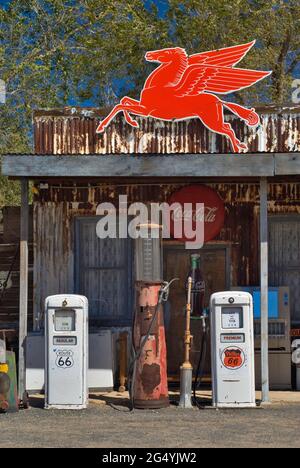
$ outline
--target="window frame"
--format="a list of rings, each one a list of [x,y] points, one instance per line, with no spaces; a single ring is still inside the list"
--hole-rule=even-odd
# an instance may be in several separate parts
[[[127,298],[127,304],[126,317],[125,314],[122,318],[110,319],[101,319],[101,317],[98,319],[90,315],[90,319],[89,321],[90,327],[99,327],[103,328],[108,327],[112,328],[115,327],[128,327],[132,325],[134,298],[134,245],[133,240],[128,237],[125,241],[127,240],[127,245],[126,254],[127,252],[126,265],[124,268],[116,268],[116,270],[122,270],[126,273],[127,270],[126,280],[127,278],[126,290],[128,291]],[[83,223],[94,223],[96,228],[97,221],[103,216],[94,215],[96,216],[76,216],[74,219],[75,234],[74,239],[74,254],[75,292],[77,294],[83,294],[80,289],[81,269],[81,265],[80,265],[82,256],[81,253],[81,231]],[[101,270],[101,266],[100,268],[96,270]]]

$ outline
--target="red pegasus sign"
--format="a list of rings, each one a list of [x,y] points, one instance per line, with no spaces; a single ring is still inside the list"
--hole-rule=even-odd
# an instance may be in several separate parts
[[[231,125],[224,120],[224,106],[245,121],[250,126],[257,126],[261,120],[255,110],[246,108],[234,103],[223,101],[214,94],[228,94],[249,87],[270,75],[271,72],[234,68],[245,56],[256,42],[252,40],[250,43],[188,56],[185,49],[178,47],[149,52],[145,56],[147,61],[161,64],[147,79],[138,101],[128,97],[124,97],[105,119],[98,126],[97,133],[102,133],[117,113],[122,112],[128,124],[134,127],[139,127],[137,121],[132,118],[130,114],[170,121],[175,120],[183,120],[198,117],[208,129],[225,136],[230,140],[234,152],[239,152],[248,149],[246,144],[239,141]]]

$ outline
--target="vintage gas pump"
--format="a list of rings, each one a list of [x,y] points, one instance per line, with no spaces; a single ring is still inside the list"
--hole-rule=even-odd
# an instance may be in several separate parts
[[[85,297],[76,295],[58,295],[47,297],[45,305],[45,331],[46,335],[45,344],[45,354],[46,358],[45,373],[45,408],[72,409],[82,409],[87,407],[88,395],[87,375],[88,365],[88,302]]]
[[[254,354],[253,309],[252,295],[246,292],[240,292],[229,291],[212,294],[210,301],[211,335],[212,361],[213,401],[213,407],[255,407],[255,387]]]
[[[10,389],[10,379],[8,375],[8,367],[6,357],[6,345],[5,340],[0,339],[0,409],[1,411],[5,411],[7,410],[9,406],[8,399],[8,393]]]
[[[19,403],[17,388],[17,377],[16,364],[15,353],[12,351],[7,349],[7,338],[6,333],[12,331],[2,329],[0,332],[0,397],[0,412],[17,412],[19,409],[20,401]],[[22,405],[25,410],[28,406],[24,404],[26,400],[23,400]]]
[[[296,369],[296,390],[299,391],[300,391],[300,339],[295,339],[297,340],[293,340],[292,345],[292,361],[294,365],[295,363]]]
[[[133,406],[140,409],[156,409],[165,407],[169,405],[167,377],[167,360],[163,309],[162,302],[166,302],[168,295],[169,287],[173,280],[169,283],[165,282],[151,282],[137,281],[136,286],[137,297],[133,333],[133,337],[134,359],[133,364],[132,387],[130,390]]]

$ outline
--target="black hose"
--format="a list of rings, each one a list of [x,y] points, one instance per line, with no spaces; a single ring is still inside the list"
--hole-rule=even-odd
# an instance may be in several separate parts
[[[160,306],[162,302],[162,296],[160,293],[158,302],[156,305],[154,313],[147,333],[139,348],[137,353],[134,343],[134,339],[133,334],[134,334],[135,326],[136,314],[134,314],[132,332],[132,344],[133,358],[129,366],[128,375],[128,386],[130,401],[130,405],[129,410],[123,410],[119,408],[112,403],[109,405],[114,409],[121,412],[132,412],[134,409],[134,386],[136,371],[136,366],[145,345],[152,331],[152,327],[154,323]]]
[[[202,405],[197,397],[196,393],[201,384],[204,373],[204,368],[206,357],[207,349],[208,331],[207,327],[204,327],[203,339],[202,340],[199,359],[198,363],[194,382],[193,387],[193,400],[195,405],[200,409],[204,409],[204,406]]]

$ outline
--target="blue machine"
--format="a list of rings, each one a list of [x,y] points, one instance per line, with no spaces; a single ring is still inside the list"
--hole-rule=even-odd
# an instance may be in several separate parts
[[[268,315],[269,319],[278,319],[279,317],[279,307],[278,292],[278,288],[269,288],[268,291]],[[257,319],[261,317],[261,311],[260,307],[261,295],[260,289],[254,289],[252,293],[253,297],[254,309],[254,319]]]
[[[290,312],[289,287],[283,286],[278,287],[268,287],[268,310],[269,348],[269,364],[270,388],[276,390],[284,390],[291,389],[291,365]],[[255,358],[256,381],[257,389],[261,387],[261,309],[260,304],[261,294],[260,287],[243,287],[239,286],[233,288],[233,290],[249,292],[253,296],[254,312]]]
[[[269,319],[279,319],[280,315],[279,306],[279,287],[268,287],[268,313]],[[261,298],[260,287],[245,287],[241,288],[238,288],[250,293],[253,297],[254,311],[254,319],[258,319],[261,317],[260,302]],[[288,306],[288,294],[284,293],[283,301],[285,306]]]

